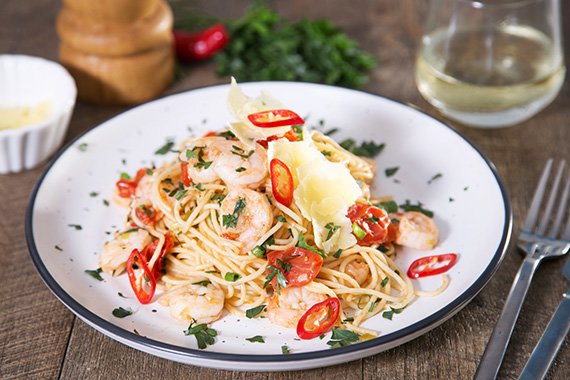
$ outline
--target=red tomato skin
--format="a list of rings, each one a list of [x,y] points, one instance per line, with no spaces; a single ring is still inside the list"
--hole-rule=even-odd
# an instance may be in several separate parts
[[[303,340],[313,339],[321,335],[326,332],[338,321],[340,312],[340,302],[338,298],[330,297],[323,301],[312,306],[299,320],[297,327],[297,335]],[[309,317],[314,313],[320,313],[322,308],[330,308],[332,312],[330,318],[312,329],[307,329],[306,322]]]
[[[351,220],[351,223],[357,223],[366,233],[365,237],[358,240],[358,244],[361,245],[367,246],[389,242],[395,239],[395,233],[394,229],[390,227],[391,223],[389,216],[384,209],[374,206],[361,203],[356,203],[348,209],[347,217]],[[369,218],[373,217],[378,218],[380,221],[374,222]]]
[[[142,178],[146,175],[147,168],[143,167],[136,172],[135,178],[127,180],[128,179],[121,179],[116,182],[116,186],[120,197],[125,198],[134,198],[138,184]]]
[[[277,258],[285,263],[290,263],[291,267],[289,271],[283,273],[287,281],[287,287],[299,287],[307,284],[314,280],[318,274],[323,264],[323,258],[318,254],[313,251],[302,248],[294,247],[284,251],[272,251],[267,254],[268,264],[274,266],[283,271],[283,269],[277,262]],[[271,283],[275,288],[275,286],[277,279],[274,277]]]
[[[229,40],[229,35],[224,25],[220,23],[216,23],[210,27],[200,32],[188,32],[177,30],[173,32],[174,36],[176,54],[179,59],[187,62],[207,59],[211,57],[220,50],[223,49]]]
[[[271,136],[264,140],[260,140],[256,142],[266,149],[268,148],[268,144],[270,141],[274,141],[279,139],[281,138],[285,138],[291,142],[293,142],[297,141],[297,138],[295,133],[292,129],[282,136]]]

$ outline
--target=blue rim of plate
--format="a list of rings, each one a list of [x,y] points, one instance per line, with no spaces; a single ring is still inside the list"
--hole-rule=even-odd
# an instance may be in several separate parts
[[[278,363],[307,361],[345,355],[384,346],[388,349],[415,339],[414,334],[422,334],[438,326],[456,313],[482,290],[492,277],[501,263],[507,250],[512,231],[513,218],[510,203],[504,186],[493,163],[471,142],[459,132],[447,124],[415,106],[370,92],[314,83],[278,81],[271,82],[248,82],[248,85],[263,83],[269,85],[274,82],[326,87],[367,94],[402,105],[433,119],[468,143],[479,155],[492,173],[500,190],[504,206],[505,222],[500,243],[488,266],[471,286],[449,304],[435,313],[413,324],[395,332],[362,342],[343,347],[302,353],[260,355],[256,354],[238,354],[207,351],[169,344],[142,336],[114,325],[90,311],[68,294],[51,275],[41,259],[34,240],[32,224],[35,201],[44,179],[63,154],[78,140],[88,133],[100,127],[110,120],[125,113],[134,111],[155,101],[182,94],[208,88],[227,86],[227,84],[219,84],[203,86],[162,97],[125,111],[92,128],[85,131],[66,144],[49,163],[32,191],[25,219],[25,233],[27,245],[32,260],[43,281],[50,290],[61,302],[78,316],[112,335],[150,349],[191,358],[213,361],[221,361],[249,363]]]

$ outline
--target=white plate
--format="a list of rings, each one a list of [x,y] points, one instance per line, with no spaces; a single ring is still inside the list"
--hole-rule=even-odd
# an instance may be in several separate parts
[[[266,320],[239,318],[229,315],[212,325],[218,332],[217,343],[204,350],[197,349],[195,338],[182,334],[187,326],[170,318],[168,311],[157,304],[140,305],[133,296],[126,275],[115,278],[103,274],[105,282],[98,282],[83,271],[98,268],[97,255],[110,233],[120,225],[121,213],[116,207],[104,205],[103,200],[111,200],[115,181],[121,172],[134,173],[140,166],[172,159],[174,155],[158,156],[153,153],[170,138],[180,141],[191,132],[198,135],[223,128],[231,117],[226,109],[227,85],[208,87],[163,98],[128,111],[87,132],[69,145],[50,165],[36,187],[27,213],[26,234],[32,258],[42,278],[55,295],[80,318],[99,331],[127,345],[161,357],[195,365],[227,369],[254,370],[289,370],[324,366],[361,358],[400,345],[439,325],[458,311],[480,291],[500,264],[511,234],[511,213],[506,194],[493,166],[477,149],[451,128],[423,113],[402,104],[372,94],[322,85],[280,82],[242,84],[243,91],[256,96],[261,89],[268,90],[290,108],[308,117],[307,123],[324,129],[339,128],[333,138],[340,140],[348,137],[385,143],[385,150],[377,157],[378,169],[374,192],[378,194],[392,194],[397,201],[421,201],[426,207],[435,211],[435,219],[441,231],[441,242],[432,253],[401,249],[396,261],[404,271],[414,259],[430,254],[459,252],[459,259],[449,273],[450,283],[444,294],[431,298],[419,298],[391,320],[376,316],[364,325],[379,332],[379,338],[337,349],[328,349],[327,340],[297,341],[294,331],[276,327]],[[439,284],[440,278],[426,278],[414,282],[419,289],[435,289]],[[135,309],[136,313],[121,320],[110,313],[118,306]],[[250,343],[244,339],[256,335],[264,335],[266,343]],[[393,167],[400,167],[395,175],[388,178],[383,170]],[[282,344],[292,349],[288,356],[281,353]],[[69,225],[82,225],[79,231]],[[428,183],[439,172],[441,177]],[[318,126],[323,119],[325,127]],[[119,292],[130,298],[121,298]]]

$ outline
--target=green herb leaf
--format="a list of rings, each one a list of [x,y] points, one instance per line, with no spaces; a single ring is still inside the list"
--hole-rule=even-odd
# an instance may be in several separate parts
[[[389,278],[388,277],[384,277],[382,281],[381,282],[381,286],[384,287],[386,286],[389,281]]]
[[[324,156],[329,157],[331,156],[332,152],[328,151],[321,151],[321,152]]]
[[[238,220],[239,216],[243,211],[246,206],[245,198],[241,197],[239,197],[234,208],[234,210],[232,214],[227,214],[222,216],[222,223],[224,227],[229,228],[235,228],[237,225]]]
[[[399,168],[400,167],[393,167],[385,169],[385,175],[388,177],[390,177],[394,175],[398,172]]]
[[[285,354],[290,354],[291,352],[288,346],[284,345],[282,347],[281,345],[282,354],[287,355]]]
[[[388,213],[394,213],[398,211],[398,205],[395,201],[391,200],[390,201],[386,201],[380,202],[373,204],[377,207],[382,208]]]
[[[221,194],[215,193],[209,200],[216,201],[220,204],[226,196],[225,194]]]
[[[193,319],[188,328],[188,329],[183,332],[187,336],[193,335],[196,339],[199,349],[205,349],[208,345],[212,345],[216,342],[214,338],[217,336],[217,331],[209,327],[205,324],[195,324],[197,323],[195,319]]]
[[[103,205],[108,207],[110,204],[110,202],[108,200],[104,199],[103,198],[102,203],[105,204]]]
[[[281,215],[278,215],[276,218],[279,222],[286,223],[287,221],[285,217]]]
[[[91,192],[89,193],[90,197],[96,197],[100,194],[97,192]]]
[[[81,152],[85,152],[87,150],[88,146],[88,144],[86,143],[82,143],[77,146],[77,147]]]
[[[436,174],[427,181],[428,185],[432,183],[434,181],[442,177],[443,175],[440,173],[438,173]]]
[[[414,211],[422,213],[427,216],[431,218],[433,218],[434,214],[434,212],[430,210],[426,209],[422,207],[423,205],[420,201],[416,204],[411,204],[409,200],[406,200],[405,204],[400,204],[399,206],[402,210],[407,211]]]
[[[339,225],[335,225],[331,222],[330,222],[325,225],[325,228],[329,230],[329,231],[325,239],[325,241],[327,241],[332,238],[332,237],[339,228],[340,230],[340,226]]]
[[[186,157],[186,158],[190,159],[198,157],[197,156],[196,152],[192,150],[188,149],[187,149],[185,153]]]
[[[261,343],[265,343],[263,336],[257,335],[250,338],[246,338],[246,340],[253,343],[254,342]]]
[[[332,348],[337,348],[349,345],[359,341],[360,339],[360,335],[350,330],[342,329],[338,327],[333,327],[331,339],[326,343]]]
[[[171,150],[174,145],[174,141],[170,140],[168,140],[165,144],[154,152],[157,155],[164,155],[171,151]]]
[[[349,138],[344,140],[339,145],[346,150],[356,155],[369,158],[373,158],[380,154],[386,145],[382,143],[378,144],[372,141],[367,142],[363,142],[359,146],[354,139]]]
[[[209,280],[204,280],[200,281],[193,283],[195,285],[200,285],[206,287],[211,283]]]
[[[263,304],[253,308],[246,310],[246,317],[251,319],[262,313],[266,306],[267,305]]]
[[[58,251],[63,251],[63,249],[57,245],[55,245],[54,248]]]
[[[129,298],[125,296],[121,293],[121,292],[118,292],[118,296],[122,298]]]
[[[133,311],[129,308],[126,309],[122,307],[117,307],[119,308],[115,308],[112,312],[113,316],[117,317],[118,318],[124,318],[128,316],[133,314]]]
[[[343,251],[342,249],[338,249],[333,255],[333,257],[337,259],[340,258],[341,255]]]
[[[381,316],[387,319],[392,320],[392,318],[394,314],[398,314],[402,312],[403,308],[394,308],[390,307],[391,310],[383,312]]]
[[[246,168],[242,167],[238,167],[238,168],[234,170],[237,172],[242,172],[246,170]]]
[[[297,247],[307,249],[312,251],[318,254],[324,258],[326,258],[326,252],[322,251],[315,247],[309,245],[306,241],[303,234],[301,233],[299,237],[299,240],[297,244]]]
[[[124,172],[123,172],[121,173],[120,174],[120,179],[126,180],[130,180],[131,178],[131,177],[128,173]]]
[[[202,161],[197,163],[193,166],[196,168],[199,168],[208,169],[211,165],[214,162],[212,161]]]
[[[101,277],[102,269],[100,268],[95,269],[97,270],[85,270],[85,273],[89,274],[90,276],[99,281],[103,281],[105,280]]]

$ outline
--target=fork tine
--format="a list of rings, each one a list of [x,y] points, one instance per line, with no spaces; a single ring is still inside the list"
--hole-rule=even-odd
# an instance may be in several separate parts
[[[552,226],[548,234],[549,238],[556,238],[563,218],[565,214],[566,208],[568,202],[568,198],[570,193],[570,169],[568,172],[568,178],[565,185],[563,192],[560,199],[560,202],[556,217]],[[567,230],[570,235],[570,216],[569,219],[566,223]],[[570,240],[570,236],[566,236],[566,240]]]
[[[540,206],[552,165],[553,160],[551,157],[547,162],[545,168],[542,173],[541,178],[538,184],[534,194],[523,228],[526,231],[531,232],[534,225],[537,219]]]
[[[561,161],[553,184],[550,193],[547,203],[545,208],[540,222],[536,231],[537,234],[544,236],[551,214],[558,191],[563,171],[565,165],[565,161]]]

